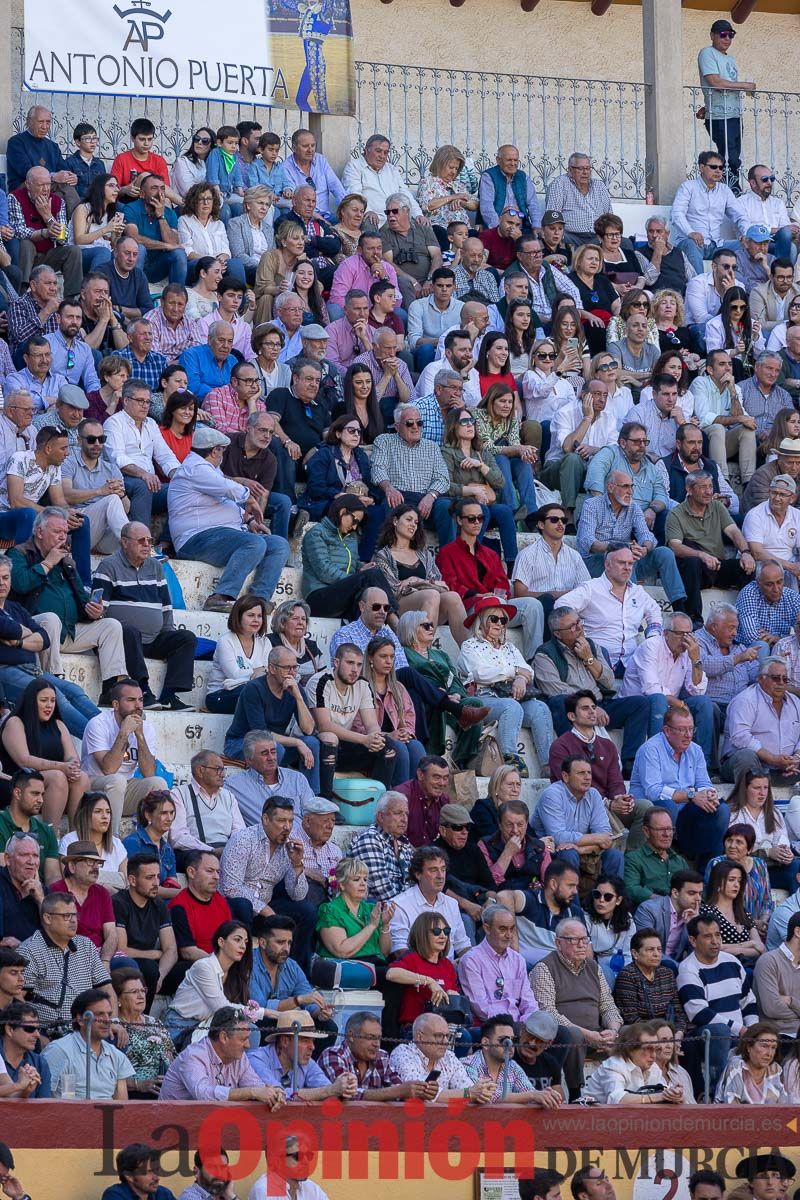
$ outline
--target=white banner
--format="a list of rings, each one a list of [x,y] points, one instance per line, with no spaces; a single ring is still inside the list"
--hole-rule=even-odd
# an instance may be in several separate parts
[[[25,86],[32,90],[183,99],[204,99],[328,112],[353,112],[350,0],[208,0],[57,0],[25,0]]]

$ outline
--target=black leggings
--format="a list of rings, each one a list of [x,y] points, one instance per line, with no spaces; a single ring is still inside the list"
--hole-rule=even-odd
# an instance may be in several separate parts
[[[311,592],[306,599],[313,617],[344,617],[349,620],[358,618],[358,598],[365,587],[376,587],[387,593],[392,611],[397,609],[386,578],[378,568],[368,568]]]

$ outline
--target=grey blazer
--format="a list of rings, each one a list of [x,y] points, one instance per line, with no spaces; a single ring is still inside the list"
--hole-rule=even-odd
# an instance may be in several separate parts
[[[254,253],[252,228],[248,215],[244,213],[230,220],[227,227],[228,238],[231,251],[231,256],[240,260],[247,266],[257,267],[261,256]],[[261,229],[267,243],[267,249],[274,248],[274,236],[272,223],[265,218],[262,222]]]
[[[637,930],[652,928],[658,932],[664,949],[669,935],[671,902],[668,896],[662,896],[654,895],[648,900],[639,905],[634,914],[634,919]],[[688,938],[685,929],[681,933],[674,955],[675,959],[680,959],[685,955],[689,948]]]

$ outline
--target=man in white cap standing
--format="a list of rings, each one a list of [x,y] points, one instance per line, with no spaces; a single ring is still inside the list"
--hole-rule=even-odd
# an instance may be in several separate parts
[[[229,443],[229,437],[207,426],[200,426],[194,431],[191,451],[172,477],[168,497],[171,536],[179,557],[199,560],[224,569],[215,591],[203,606],[209,611],[229,612],[252,570],[251,591],[269,602],[289,555],[289,544],[284,538],[268,533],[261,509],[246,487],[224,476],[220,468],[224,449]]]

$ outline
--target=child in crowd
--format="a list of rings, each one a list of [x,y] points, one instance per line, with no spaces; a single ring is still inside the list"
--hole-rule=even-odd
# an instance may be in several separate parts
[[[217,189],[229,214],[236,216],[241,215],[243,208],[242,198],[244,190],[240,167],[237,158],[239,143],[238,130],[232,126],[221,126],[216,133],[216,145],[208,156],[206,171],[206,181]]]
[[[281,145],[280,136],[273,132],[265,132],[259,140],[259,157],[254,161],[251,173],[253,182],[266,185],[272,191],[272,203],[282,209],[290,209],[292,189],[287,186],[282,162],[278,162]]]
[[[90,123],[82,122],[74,127],[72,138],[77,150],[64,158],[66,165],[77,177],[76,187],[81,199],[85,199],[94,179],[107,171],[104,161],[96,155],[99,141],[97,130]]]
[[[174,205],[180,205],[181,197],[171,189],[168,166],[164,158],[152,150],[155,134],[155,125],[148,118],[138,118],[131,123],[130,131],[132,144],[131,148],[116,155],[110,171],[116,178],[121,188],[120,199],[134,200],[139,198],[139,180],[149,174],[155,174],[165,181],[167,200]]]
[[[453,221],[448,224],[446,231],[449,249],[443,251],[442,257],[443,265],[454,268],[460,264],[463,247],[469,235],[469,227],[464,221]]]

